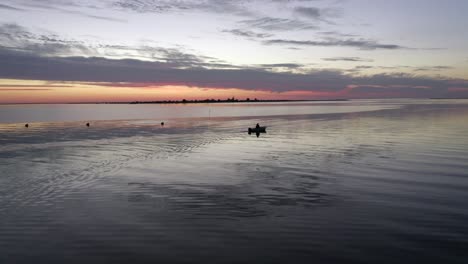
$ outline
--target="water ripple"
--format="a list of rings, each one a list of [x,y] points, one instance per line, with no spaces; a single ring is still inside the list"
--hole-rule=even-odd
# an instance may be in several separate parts
[[[2,251],[0,263],[127,262],[199,263],[204,262],[231,263],[261,262],[268,263],[302,262],[337,263],[391,263],[395,260],[419,263],[464,263],[468,257],[465,249],[468,241],[468,209],[466,205],[468,182],[468,107],[460,103],[412,104],[396,109],[376,106],[380,111],[353,113],[302,114],[285,116],[212,118],[168,120],[164,128],[155,120],[95,121],[89,129],[79,122],[55,123],[33,123],[27,130],[20,124],[0,124],[0,245]],[[247,134],[244,129],[258,122],[268,126],[267,133],[257,137]]]

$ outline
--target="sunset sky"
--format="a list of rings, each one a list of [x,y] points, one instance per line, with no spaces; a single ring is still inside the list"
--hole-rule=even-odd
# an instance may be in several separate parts
[[[383,98],[405,97],[418,98],[441,97],[468,98],[468,1],[460,0],[265,0],[2,0],[0,4],[0,103],[31,103],[145,101],[175,99],[235,98],[290,99]]]

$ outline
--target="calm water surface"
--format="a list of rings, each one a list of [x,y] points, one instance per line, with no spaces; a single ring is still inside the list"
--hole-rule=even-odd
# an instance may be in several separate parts
[[[289,263],[468,263],[468,100],[359,100],[342,102],[218,105],[22,105],[0,106],[0,263]],[[249,136],[245,130],[259,122],[267,127],[267,134]],[[167,123],[163,128],[158,125],[161,119]],[[83,126],[85,121],[91,121],[91,127]],[[29,122],[31,127],[25,128],[23,122]]]

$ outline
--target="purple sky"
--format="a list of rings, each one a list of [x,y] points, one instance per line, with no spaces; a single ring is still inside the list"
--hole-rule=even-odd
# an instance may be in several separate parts
[[[3,0],[0,7],[0,97],[15,90],[27,92],[33,79],[55,86],[54,90],[69,89],[83,83],[104,87],[109,95],[123,86],[135,89],[157,89],[161,87],[179,87],[271,92],[280,99],[285,94],[298,92],[303,99],[312,99],[319,94],[328,97],[468,97],[468,20],[466,16],[468,1],[458,0],[437,1],[433,0],[382,1],[346,0],[217,0],[99,0]],[[22,93],[16,93],[17,101],[21,101]]]

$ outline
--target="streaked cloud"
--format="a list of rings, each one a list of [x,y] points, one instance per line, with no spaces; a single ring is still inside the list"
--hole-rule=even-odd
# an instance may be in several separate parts
[[[347,70],[350,71],[356,71],[368,69],[390,70],[395,71],[402,71],[423,72],[432,72],[448,70],[454,69],[454,67],[452,66],[441,65],[429,66],[410,66],[406,65],[386,66],[380,66],[374,65],[376,66],[366,65],[360,65],[355,67],[352,69]]]
[[[323,8],[313,7],[299,6],[294,8],[294,12],[299,15],[308,19],[311,19],[315,21],[320,21],[332,24],[334,24],[333,20],[332,19],[340,17],[342,13],[342,11],[336,8]]]
[[[186,12],[198,11],[216,13],[230,14],[242,16],[250,16],[254,14],[244,5],[247,1],[237,0],[239,1],[229,0],[222,0],[224,1],[212,0],[199,1],[181,0],[176,1],[170,0],[119,0],[112,3],[112,6],[115,7],[126,10],[131,10],[136,12],[145,13],[154,12],[158,13],[176,11],[188,11]]]
[[[0,9],[8,10],[13,11],[26,11],[23,9],[12,6],[4,4],[0,4]]]
[[[92,49],[81,42],[73,40],[67,40],[55,35],[49,35],[35,34],[30,32],[22,26],[15,24],[2,24],[0,27],[0,47],[7,48],[7,49],[33,53],[33,54],[48,55],[71,55],[75,53],[79,53],[85,55],[91,55],[96,53]]]
[[[321,19],[323,15],[321,9],[314,7],[297,7],[293,10],[297,13],[306,17],[316,19]]]
[[[78,14],[79,15],[95,19],[109,21],[114,22],[118,22],[123,23],[127,22],[127,20],[113,17],[102,16],[98,15],[88,14],[83,12],[71,11],[67,11],[66,13]]]
[[[371,59],[362,58],[358,57],[330,57],[328,58],[322,58],[322,60],[327,61],[337,61],[354,62],[373,62],[373,60]]]
[[[451,66],[446,66],[441,65],[437,66],[432,66],[418,67],[413,70],[415,71],[437,71],[453,69],[453,67]]]
[[[364,50],[388,49],[390,50],[405,49],[405,47],[395,44],[383,44],[378,42],[374,40],[358,39],[331,39],[333,38],[328,39],[315,41],[311,40],[301,40],[279,39],[274,39],[262,41],[265,45],[281,45],[304,46],[308,46],[337,47],[352,47]]]
[[[137,59],[141,59],[164,62],[174,68],[193,67],[205,67],[232,68],[237,66],[229,64],[225,62],[209,56],[198,55],[182,51],[181,49],[160,47],[143,45],[138,46],[120,45],[117,44],[113,45],[101,44],[93,45],[83,42],[71,39],[64,39],[56,35],[36,34],[17,24],[2,24],[0,27],[0,47],[5,52],[18,52],[34,54],[42,57],[61,56],[75,56],[77,53],[80,56],[87,56],[115,58],[121,58],[130,56]]]
[[[255,28],[264,30],[269,31],[277,31],[300,30],[304,30],[317,29],[317,26],[308,22],[306,22],[294,19],[279,18],[271,17],[263,17],[259,18],[251,19],[247,20],[243,20],[238,23],[242,25],[249,28]]]
[[[249,38],[267,38],[273,36],[272,34],[264,33],[258,33],[248,30],[236,29],[232,29],[230,30],[222,30],[222,32],[229,33],[238,36]]]
[[[398,90],[401,95],[422,96],[442,96],[451,88],[468,88],[468,81],[460,79],[415,75],[399,73],[391,74],[380,74],[368,76],[355,76],[347,75],[344,71],[320,69],[311,70],[304,74],[300,74],[289,72],[274,72],[257,68],[215,69],[190,67],[184,68],[175,68],[173,64],[162,62],[151,62],[135,60],[115,60],[94,57],[90,58],[78,57],[41,57],[26,53],[0,51],[0,78],[30,80],[41,80],[57,82],[129,83],[127,87],[134,83],[145,83],[152,87],[165,86],[169,85],[219,89],[233,88],[247,90],[259,90],[276,92],[297,91],[316,91],[332,93],[345,92],[351,87],[353,91],[369,89],[378,89]],[[263,67],[300,67],[300,64],[270,64]],[[38,67],[38,65],[47,65],[47,67]]]
[[[260,64],[259,66],[266,68],[297,68],[305,66],[303,64],[291,63],[277,63],[275,64]]]
[[[352,38],[361,37],[361,36],[354,34],[344,33],[336,31],[321,31],[316,33],[317,34],[325,37],[332,38]]]

